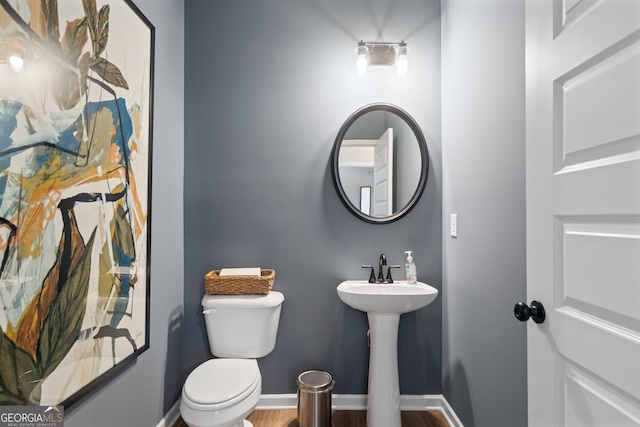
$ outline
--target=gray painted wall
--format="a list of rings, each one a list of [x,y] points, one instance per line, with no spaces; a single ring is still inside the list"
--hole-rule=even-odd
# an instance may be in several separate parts
[[[526,331],[513,316],[513,305],[526,297],[525,234],[525,136],[524,53],[524,0],[442,0],[442,85],[443,181],[445,232],[444,238],[443,392],[466,427],[526,426]],[[450,213],[458,213],[459,238],[447,237]]]
[[[277,270],[274,288],[285,294],[276,349],[259,362],[263,377],[263,393],[294,393],[296,376],[305,369],[327,369],[336,379],[335,393],[366,393],[368,357],[366,315],[342,304],[334,288],[344,279],[368,277],[360,265],[375,263],[383,252],[392,264],[404,263],[404,250],[414,250],[419,279],[441,289],[442,250],[441,237],[440,70],[440,0],[374,0],[366,3],[335,0],[238,0],[223,2],[192,0],[186,1],[185,174],[184,374],[210,357],[200,308],[204,274],[217,267],[260,266]],[[350,113],[371,102],[386,102],[398,105],[414,117],[425,133],[431,156],[429,183],[417,207],[400,221],[386,225],[374,225],[357,220],[339,201],[331,179],[330,154],[337,132]],[[441,393],[441,297],[424,310],[402,316],[399,339],[400,387],[403,394]],[[409,75],[397,77],[393,68],[372,68],[365,77],[356,75],[354,50],[359,40],[408,41],[411,58]]]
[[[183,288],[183,205],[184,79],[184,2],[180,0],[135,0],[136,5],[156,27],[152,200],[151,223],[152,230],[151,245],[151,301],[150,348],[139,357],[134,364],[88,397],[65,411],[65,427],[154,427],[180,396],[181,386],[180,367],[182,363],[181,341]]]
[[[440,5],[421,1],[376,1],[364,7],[338,1],[286,0],[217,2],[189,0],[186,6],[186,89],[183,97],[183,1],[139,0],[135,1],[156,27],[156,51],[152,242],[151,347],[126,372],[68,411],[65,426],[155,426],[179,396],[183,376],[209,356],[199,306],[204,272],[221,266],[254,265],[277,268],[276,286],[286,297],[276,351],[260,361],[266,393],[293,393],[297,373],[306,368],[328,369],[337,379],[335,393],[365,393],[367,361],[365,316],[342,305],[334,291],[341,279],[367,276],[358,265],[374,262],[381,251],[394,263],[402,263],[404,249],[414,249],[420,279],[441,289],[443,249],[445,292],[429,308],[402,318],[400,340],[401,393],[444,393],[466,426],[526,426],[526,336],[511,314],[514,302],[525,298],[524,219],[524,13],[522,0],[443,0],[442,106],[440,102]],[[417,208],[399,222],[382,226],[366,224],[349,214],[336,197],[330,175],[329,157],[334,137],[346,117],[362,105],[378,101],[395,103],[409,112],[419,123],[427,138],[431,157],[429,184]],[[407,40],[411,49],[411,70],[405,78],[395,77],[390,69],[372,69],[365,77],[355,75],[352,50],[359,39]],[[442,214],[460,214],[460,237],[455,240],[441,236]],[[184,179],[184,266],[182,247],[183,169]],[[186,129],[183,166],[183,98]],[[440,106],[445,149],[441,155]],[[441,188],[447,194],[442,207]]]

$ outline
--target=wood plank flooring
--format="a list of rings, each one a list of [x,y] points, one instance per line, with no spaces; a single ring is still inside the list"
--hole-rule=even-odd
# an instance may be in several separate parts
[[[256,410],[250,414],[247,419],[253,423],[255,427],[298,427],[297,416],[297,410],[295,409],[273,410]],[[442,413],[438,411],[402,411],[402,427],[450,427]],[[332,423],[333,427],[366,427],[366,411],[354,411],[334,410],[332,414]],[[173,427],[188,427],[184,421],[180,418]]]

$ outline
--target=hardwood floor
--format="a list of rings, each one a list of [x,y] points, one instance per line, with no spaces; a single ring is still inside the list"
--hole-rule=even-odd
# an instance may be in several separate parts
[[[257,410],[251,413],[247,419],[253,423],[255,427],[298,427],[297,416],[297,409],[286,409],[284,410]],[[450,427],[445,418],[439,411],[402,411],[402,427]],[[333,411],[332,418],[332,423],[333,427],[366,427],[366,411]],[[180,418],[173,427],[187,427],[186,423]]]

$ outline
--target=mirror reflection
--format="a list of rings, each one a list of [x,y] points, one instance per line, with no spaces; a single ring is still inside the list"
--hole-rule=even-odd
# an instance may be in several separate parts
[[[349,117],[341,129],[334,145],[333,162],[333,176],[337,191],[346,207],[359,218],[369,222],[391,222],[406,214],[415,204],[423,191],[428,173],[428,154],[425,139],[416,122],[404,110],[389,104],[373,104],[362,108]]]

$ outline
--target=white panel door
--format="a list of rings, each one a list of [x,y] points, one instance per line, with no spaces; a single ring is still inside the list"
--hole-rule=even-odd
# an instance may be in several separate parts
[[[544,304],[547,317],[543,324],[528,322],[528,396],[530,427],[569,426],[640,426],[640,0],[526,0],[527,192],[527,292],[529,301],[538,300]]]
[[[393,204],[392,206],[393,195],[393,128],[388,128],[378,140],[374,147],[374,175],[373,198],[373,216],[380,217],[388,216],[393,214]]]

